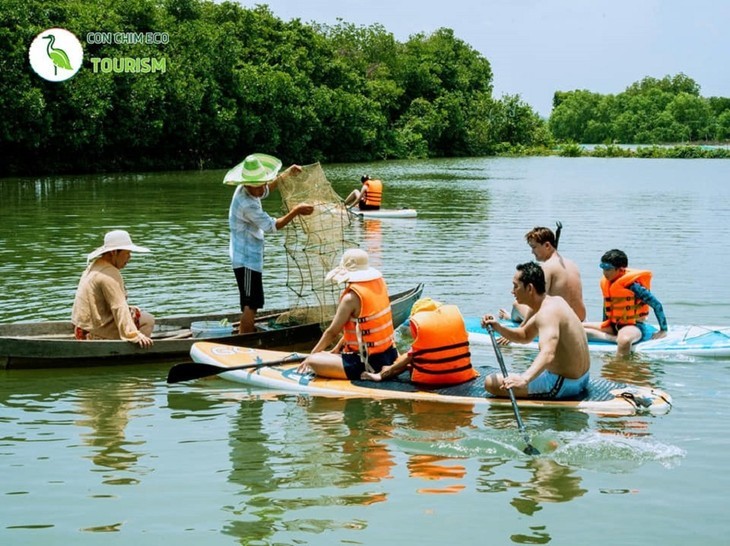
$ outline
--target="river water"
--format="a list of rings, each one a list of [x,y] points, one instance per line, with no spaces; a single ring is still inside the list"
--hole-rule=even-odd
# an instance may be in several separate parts
[[[526,456],[511,410],[393,401],[323,399],[247,390],[217,378],[168,386],[164,364],[61,370],[0,370],[0,544],[156,544],[168,538],[177,544],[542,544],[685,543],[727,544],[727,453],[730,448],[730,359],[592,356],[592,375],[663,388],[673,396],[674,408],[662,416],[608,417],[561,410],[523,410],[522,417],[540,457]],[[632,266],[654,271],[653,288],[672,324],[730,325],[730,292],[726,286],[730,261],[730,162],[718,160],[657,160],[548,157],[411,161],[322,166],[335,189],[344,197],[366,172],[385,181],[385,206],[418,208],[418,219],[356,221],[348,235],[367,250],[394,292],[424,281],[427,296],[458,305],[467,317],[509,306],[514,265],[532,258],[523,236],[533,226],[564,224],[559,250],[581,266],[590,321],[600,319],[599,258],[610,247],[626,250]],[[136,243],[153,248],[151,255],[135,254],[124,272],[131,301],[159,315],[236,309],[237,293],[227,256],[227,209],[232,189],[221,184],[223,171],[0,179],[0,322],[67,318],[86,254],[101,244],[105,230],[127,228]],[[266,272],[267,309],[289,305],[282,233],[267,237]],[[526,366],[525,353],[504,349],[508,368]],[[474,358],[495,365],[492,349],[474,346]],[[279,211],[278,194],[265,201],[272,215]]]

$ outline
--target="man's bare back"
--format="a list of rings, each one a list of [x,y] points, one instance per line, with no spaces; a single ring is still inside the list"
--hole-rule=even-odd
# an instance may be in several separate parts
[[[551,346],[557,335],[557,343],[554,347],[555,354],[553,360],[548,362],[544,369],[570,379],[577,379],[589,370],[590,362],[586,335],[582,323],[577,318],[572,309],[562,297],[556,296],[546,296],[537,312],[527,322],[524,326],[528,337],[534,333],[539,339],[539,344],[541,351],[546,345]]]
[[[573,261],[563,257],[556,251],[552,255],[552,256],[541,264],[546,278],[546,282],[547,294],[553,296],[561,296],[573,310],[578,317],[580,321],[584,321],[586,317],[586,309],[583,301],[582,282],[579,270],[577,266]]]

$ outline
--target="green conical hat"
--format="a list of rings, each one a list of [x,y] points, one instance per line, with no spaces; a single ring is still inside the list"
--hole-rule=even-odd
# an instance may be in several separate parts
[[[260,153],[256,153],[248,156],[240,163],[228,171],[224,178],[224,184],[234,185],[238,185],[242,184],[252,186],[258,186],[263,185],[270,181],[275,179],[282,166],[282,162],[278,159],[272,156]]]

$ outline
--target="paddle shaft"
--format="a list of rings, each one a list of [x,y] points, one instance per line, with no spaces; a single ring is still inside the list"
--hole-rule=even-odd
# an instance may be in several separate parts
[[[531,445],[530,440],[520,414],[515,396],[512,388],[507,388],[512,405],[513,410],[518,426],[519,431],[523,434],[524,439],[527,444],[524,452],[531,455],[539,454],[539,451],[535,447]],[[508,378],[508,373],[504,361],[503,356],[499,347],[492,327],[488,325],[487,329],[489,333],[494,351],[504,378]]]
[[[205,363],[192,362],[185,362],[174,365],[169,371],[167,379],[167,383],[174,383],[211,376],[230,371],[249,369],[299,362],[303,361],[308,355],[293,354],[285,358],[273,361],[243,364],[243,365],[229,367],[221,365]]]

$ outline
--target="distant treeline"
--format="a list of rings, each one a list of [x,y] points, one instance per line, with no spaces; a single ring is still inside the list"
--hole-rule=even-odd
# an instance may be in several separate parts
[[[556,142],[679,142],[728,138],[730,131],[729,99],[701,99],[698,85],[683,75],[658,81],[647,79],[618,96],[602,96],[583,91],[557,92],[551,120],[545,121],[517,95],[492,98],[493,78],[490,62],[448,29],[412,36],[402,44],[381,25],[357,26],[342,21],[333,26],[280,21],[266,6],[248,9],[231,2],[216,3],[206,0],[0,0],[0,175],[133,170],[220,168],[232,165],[253,150],[275,154],[287,162],[332,162],[403,158],[481,156],[505,153],[550,153]],[[28,46],[40,31],[57,26],[73,32],[84,45],[84,67],[66,82],[47,82],[34,73],[28,62]],[[164,43],[118,43],[98,38],[133,32],[167,35]],[[125,67],[129,69],[162,65],[165,71],[117,72],[102,69]]]
[[[668,76],[660,80],[648,77],[628,87],[624,92],[614,95],[602,95],[584,90],[555,93],[549,124],[553,137],[558,140],[582,143],[621,143],[648,144],[723,141],[730,139],[730,98],[704,98],[700,96],[700,87],[695,81],[683,74],[672,77]]]

